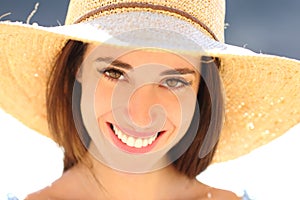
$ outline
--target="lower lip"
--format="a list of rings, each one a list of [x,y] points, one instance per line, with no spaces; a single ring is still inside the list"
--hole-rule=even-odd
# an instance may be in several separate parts
[[[117,147],[126,152],[136,154],[141,154],[149,152],[154,148],[160,138],[160,136],[157,137],[154,142],[145,147],[138,148],[134,147],[131,147],[121,141],[113,131],[110,126],[110,124],[107,124],[112,140]]]

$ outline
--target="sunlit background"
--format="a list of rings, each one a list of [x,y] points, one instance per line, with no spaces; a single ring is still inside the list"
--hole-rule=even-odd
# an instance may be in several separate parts
[[[298,194],[300,175],[300,126],[298,125],[283,136],[241,158],[223,163],[211,165],[208,170],[198,176],[198,179],[212,186],[231,190],[241,195],[245,189],[253,199],[265,200],[300,199]],[[248,48],[257,52],[268,53],[300,59],[300,0],[265,0],[261,1],[247,0],[227,0],[226,27],[226,43]],[[48,185],[61,175],[62,169],[62,151],[50,140],[27,128],[10,116],[0,110],[0,131],[1,135],[0,146],[0,200],[5,198],[7,193],[12,193],[22,198],[28,193],[35,191]],[[38,10],[31,19],[30,23],[36,22],[44,26],[55,26],[64,23],[68,0],[40,0]],[[1,20],[22,21],[26,22],[37,1],[29,0],[24,1],[16,0],[0,0],[0,16],[3,16]]]

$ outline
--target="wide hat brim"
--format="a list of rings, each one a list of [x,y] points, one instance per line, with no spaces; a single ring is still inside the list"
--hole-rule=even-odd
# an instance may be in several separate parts
[[[0,40],[1,44],[0,57],[1,65],[0,70],[1,74],[0,85],[0,107],[15,117],[29,127],[51,138],[47,127],[45,97],[46,83],[54,62],[66,42],[70,39],[101,44],[105,42],[109,45],[124,47],[129,45],[143,46],[146,37],[155,37],[159,40],[153,46],[160,48],[175,50],[192,55],[201,52],[211,56],[220,57],[222,65],[220,71],[224,87],[226,104],[225,109],[225,124],[220,139],[214,161],[219,162],[233,159],[245,154],[258,147],[265,144],[278,137],[300,122],[300,62],[296,60],[275,56],[255,53],[245,49],[224,44],[216,41],[197,29],[193,30],[192,26],[181,29],[186,38],[192,38],[198,48],[184,44],[181,40],[169,47],[169,40],[174,41],[173,37],[165,37],[166,41],[160,39],[163,35],[154,35],[150,32],[159,27],[149,27],[149,23],[145,25],[151,34],[143,36],[141,40],[130,40],[137,37],[116,38],[111,35],[120,35],[120,33],[112,32],[113,26],[118,27],[113,30],[121,30],[120,24],[113,23],[110,27],[103,27],[108,22],[103,19],[92,24],[80,24],[48,28],[20,23],[0,22]],[[168,30],[168,26],[161,29],[166,35],[174,30]],[[145,27],[135,27],[135,30],[145,30]],[[117,22],[116,18],[105,19]],[[123,16],[116,16],[124,20]],[[144,32],[136,31],[140,34]],[[128,34],[130,30],[126,29]]]

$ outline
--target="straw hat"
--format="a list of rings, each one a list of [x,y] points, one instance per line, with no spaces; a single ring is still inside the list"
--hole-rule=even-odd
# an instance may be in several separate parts
[[[68,39],[75,39],[87,42],[108,42],[117,45],[125,46],[132,43],[140,46],[138,38],[135,42],[135,37],[127,37],[126,32],[149,29],[156,30],[145,35],[151,39],[160,38],[167,35],[160,36],[156,31],[160,28],[172,32],[176,32],[191,39],[210,55],[219,57],[222,62],[221,71],[226,97],[226,124],[223,130],[215,158],[215,161],[223,161],[236,158],[280,136],[293,126],[300,122],[300,61],[270,55],[258,54],[245,49],[224,44],[224,28],[225,0],[100,0],[96,1],[88,0],[71,0],[66,20],[66,25],[57,27],[43,27],[15,22],[4,21],[0,23],[0,74],[0,107],[11,114],[29,127],[45,135],[49,136],[47,127],[45,101],[45,91],[47,78],[55,59]],[[185,52],[192,49],[180,42],[173,44],[170,48],[182,48]],[[177,42],[171,37],[165,37],[167,42],[161,46],[168,48],[169,41]],[[111,36],[124,34],[126,36],[111,41]],[[137,31],[140,36],[146,33]],[[159,39],[158,46],[163,39]]]

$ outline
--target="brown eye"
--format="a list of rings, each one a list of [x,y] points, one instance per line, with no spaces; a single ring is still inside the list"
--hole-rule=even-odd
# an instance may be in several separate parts
[[[109,69],[104,71],[104,75],[109,78],[119,80],[124,79],[123,72],[120,71],[116,69]]]

